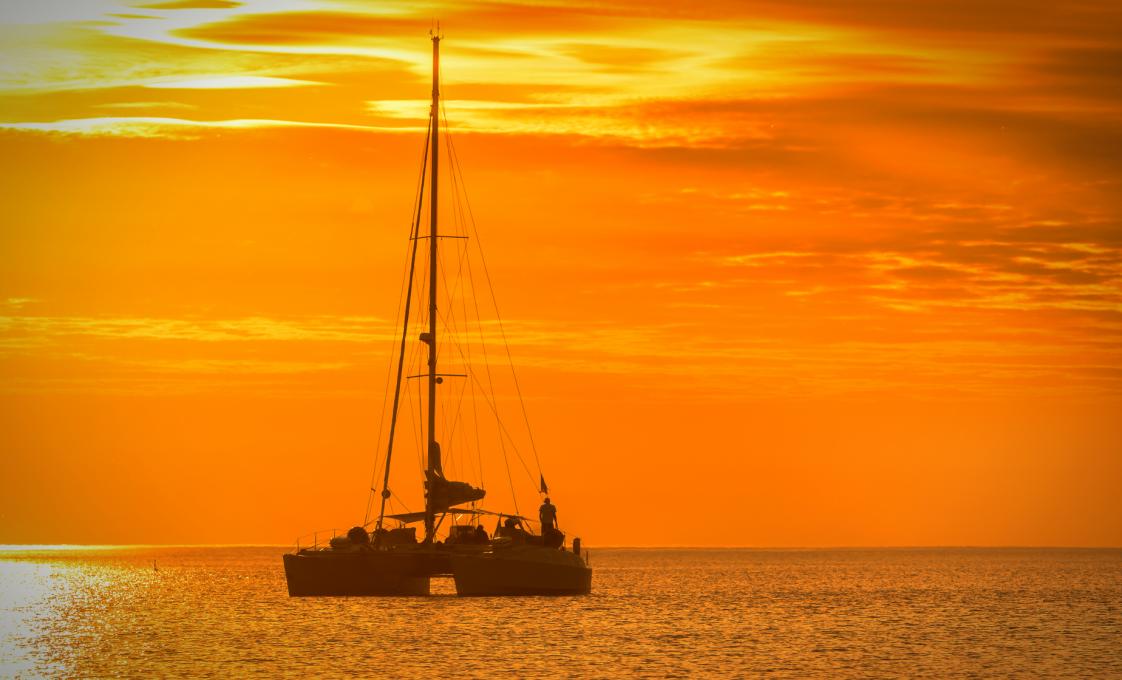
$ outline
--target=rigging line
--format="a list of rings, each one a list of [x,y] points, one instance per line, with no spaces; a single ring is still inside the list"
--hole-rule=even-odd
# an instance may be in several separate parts
[[[451,167],[454,175],[458,173],[460,185],[465,187],[463,194],[469,217],[472,232],[475,236],[475,243],[478,250],[491,296],[512,375],[535,460],[540,476],[542,472],[541,464],[529,419],[525,401],[522,395],[509,344],[505,331],[489,271],[468,195],[466,189],[466,183],[463,178],[462,169],[450,132],[446,132],[446,141],[450,148]]]
[[[457,173],[453,167],[453,172],[448,173],[451,185],[453,202],[452,203],[454,224],[458,227],[458,233],[462,234],[464,239],[468,238],[465,213],[463,203],[466,192],[462,184],[457,178]],[[450,145],[450,126],[448,121],[445,103],[442,99],[441,106],[445,128],[445,142],[447,157],[454,162],[452,157],[453,149]],[[462,257],[458,269],[456,282],[458,288],[461,278],[463,265]],[[470,249],[464,244],[463,256],[466,256]]]
[[[419,469],[423,469],[424,464],[421,458],[421,445],[418,437],[418,433],[420,425],[418,420],[420,409],[420,405],[414,403],[411,393],[407,390],[402,390],[406,396],[408,409],[413,426],[410,430],[414,441],[415,451],[418,458]],[[412,353],[409,362],[411,368],[419,365],[418,357],[419,351],[419,345],[414,342]]]
[[[453,210],[453,224],[461,224],[458,213],[459,203],[457,195],[457,186],[454,175],[449,176],[453,200],[451,206]],[[444,116],[445,135],[447,135],[448,126],[446,112]],[[441,102],[441,109],[443,113],[444,107],[443,102]],[[447,144],[447,140],[445,140],[446,153],[448,149]]]
[[[419,416],[420,406],[414,403],[414,398],[409,390],[403,390],[407,397],[408,410],[411,424],[410,431],[412,437],[419,470],[423,470],[424,464],[421,455],[422,448],[421,444],[421,440],[418,435],[421,425],[418,420]]]
[[[441,430],[447,451],[448,459],[451,463],[450,472],[455,476],[460,470],[460,462],[454,450],[455,445],[453,439],[455,427],[455,418],[450,425],[448,420],[452,401],[445,391],[441,391],[439,398],[442,406],[441,417]],[[438,321],[445,332],[445,339],[443,344],[455,347],[462,357],[463,353],[460,338],[461,334],[456,324],[455,307],[451,292],[447,292],[447,314],[442,312],[443,307],[438,307],[436,311]],[[448,283],[444,267],[438,270],[445,287],[445,291],[451,291],[452,287]],[[462,402],[462,390],[457,405],[457,417],[459,406]]]
[[[408,273],[408,266],[402,268],[403,274],[402,286],[399,292],[399,303],[392,328],[396,328],[398,323],[404,318],[407,324],[408,318],[408,305],[405,306],[405,314],[402,313],[403,300],[408,297],[411,284]],[[379,423],[377,442],[381,443],[381,437],[385,423],[385,414],[389,393],[388,389],[383,394],[382,414]],[[397,343],[391,336],[390,361],[388,362],[385,382],[388,388],[393,368],[392,351]],[[375,467],[374,475],[371,480],[371,495],[373,495],[376,478],[381,467],[379,459]],[[406,247],[406,262],[411,262],[410,252],[412,247]]]
[[[472,287],[472,293],[471,297],[475,313],[477,334],[479,335],[481,350],[483,357],[485,369],[492,399],[494,399],[494,388],[488,353],[486,348],[478,302],[478,297],[475,293],[476,289],[474,276],[470,258],[466,260],[468,268],[468,279]],[[492,409],[495,414],[499,444],[516,513],[520,514],[515,491],[509,458],[506,451],[506,445],[501,432],[501,423],[497,410],[492,405]],[[480,383],[480,391],[486,403],[487,400],[487,392]],[[470,373],[471,379],[476,380],[474,373]]]
[[[417,464],[422,480],[424,476],[424,447],[420,442],[424,441],[423,400],[421,389],[421,382],[417,386],[416,402],[408,390],[403,390],[403,394],[407,395],[407,404],[413,426],[410,430],[412,435]],[[413,373],[420,373],[423,359],[423,349],[420,342],[412,342],[408,364],[412,368],[416,369]],[[427,277],[421,276],[419,283],[413,284],[417,287],[413,294],[424,298],[427,290]],[[426,305],[419,305],[420,310],[417,314],[417,324],[424,325]],[[430,253],[425,249],[424,256],[426,263]],[[423,211],[420,217],[424,217]]]
[[[454,286],[449,286],[446,274],[443,269],[441,272],[445,285],[450,313],[448,323],[454,326],[456,320],[454,303],[457,295],[460,291],[463,280],[463,266],[470,250],[464,243],[457,259],[457,269],[454,281]],[[450,173],[449,177],[452,187],[452,203],[454,223],[460,228],[460,232],[466,238],[465,222],[461,197],[462,189],[457,181],[455,173]],[[445,106],[442,99],[440,107],[443,114],[446,135],[449,128]],[[465,312],[464,316],[465,334],[468,320],[466,314],[466,305],[464,305]],[[446,141],[446,149],[450,156],[451,150]]]
[[[424,182],[429,138],[426,134],[425,148],[422,157],[422,162],[417,181],[417,188],[418,202],[413,206],[413,210],[410,220],[412,235],[416,235],[420,217],[420,209],[423,198]],[[403,299],[407,298],[412,286],[411,276],[405,273],[406,267],[403,267],[403,277],[399,292],[399,303],[396,310],[393,328],[403,319],[408,324],[408,303],[405,308],[403,315]],[[374,494],[375,486],[381,466],[381,459],[377,457],[369,486],[368,498],[364,515],[363,527],[370,522],[370,515],[374,502]],[[383,395],[383,400],[376,442],[380,443],[385,423],[386,408],[388,401],[388,390]],[[416,242],[406,249],[406,261],[411,263],[415,261]],[[386,382],[388,388],[393,366],[392,353],[394,342],[391,346],[390,360],[387,365]],[[388,460],[386,473],[388,477]],[[393,435],[391,426],[391,440]]]
[[[450,438],[454,435],[457,423],[460,421],[460,415],[462,411],[463,401],[463,395],[468,381],[464,381],[464,385],[461,389],[459,397],[457,401],[457,407],[455,415],[452,422],[451,428],[446,435]]]
[[[469,251],[467,246],[463,245],[457,256],[457,268],[456,275],[453,281],[455,285],[449,287],[447,275],[444,268],[440,268],[440,274],[445,285],[446,299],[452,311],[454,312],[454,301],[460,289],[460,285],[462,281],[463,263]],[[454,219],[458,219],[455,215],[455,208],[459,205],[454,175],[452,175],[453,189],[453,199],[457,199],[453,201],[454,215]],[[447,257],[447,252],[442,253]],[[461,231],[462,229],[462,217],[461,220]],[[456,247],[461,247],[458,243]]]
[[[478,450],[472,448],[469,432],[470,428],[470,424],[467,419],[466,409],[461,418],[462,426],[458,428],[457,433],[463,455],[463,470],[465,477],[465,481],[471,481],[479,479],[468,480],[467,477],[476,472],[473,468],[472,463],[478,460]],[[464,381],[463,393],[466,393],[469,385],[469,381]],[[476,486],[484,488],[480,480]]]
[[[503,423],[497,405],[497,398],[492,390],[492,394],[489,400],[484,392],[484,400],[491,409],[496,418],[496,423],[500,430],[500,445],[502,442],[501,434],[505,434],[511,445],[511,447],[525,470],[531,482],[536,483],[531,471],[526,463],[519,450],[516,441]],[[476,382],[482,392],[483,386],[471,371],[467,375],[472,380]]]
[[[466,221],[462,203],[462,198],[465,193],[463,186],[457,180],[456,173],[452,172],[450,176],[453,192],[453,200],[454,215],[457,224],[461,229],[460,233],[467,237]],[[446,132],[445,139],[446,151],[450,159],[452,151],[448,136],[450,127],[448,123],[446,109],[443,102],[441,102],[441,111],[444,117],[445,130]]]
[[[456,273],[451,286],[443,269],[442,274],[448,296],[448,312],[445,316],[438,311],[440,319],[464,363],[465,373],[470,371],[472,366],[469,334],[470,324],[466,301],[468,293],[465,285],[464,264],[469,257],[470,249],[464,244],[459,252]],[[470,382],[466,380],[457,401],[457,412],[452,424],[452,431],[448,432],[450,438],[455,436],[457,424],[465,423],[463,414],[464,402],[464,394]],[[468,462],[468,454],[471,450],[462,427],[458,432],[463,439],[463,460],[459,461],[462,469],[466,472]],[[459,203],[458,188],[452,174],[454,207],[461,209],[456,211],[462,232],[463,223],[462,208]],[[476,426],[477,445],[475,458],[480,472],[480,483],[482,484],[481,448],[478,444],[478,416],[472,419]],[[458,299],[460,306],[455,304]]]
[[[449,300],[447,305],[451,308],[448,315],[442,314],[438,308],[437,315],[438,321],[442,324],[444,329],[450,336],[446,343],[456,347],[465,363],[465,368],[467,365],[467,361],[463,354],[462,345],[460,335],[466,335],[466,331],[461,334],[455,324],[456,320],[454,305],[454,301]]]
[[[444,323],[450,332],[454,330],[458,333],[452,337],[452,342],[456,343],[460,342],[460,335],[466,335],[467,318],[463,316],[463,322],[465,326],[463,333],[459,333],[459,329],[456,325],[457,318],[455,305],[456,293],[460,291],[463,274],[463,267],[468,251],[465,246],[463,254],[459,256],[456,277],[453,282],[454,286],[449,285],[444,269],[440,273],[445,286],[447,307],[450,312],[444,317],[440,317],[441,320],[447,319]],[[466,290],[459,296],[461,301],[466,294]]]
[[[506,447],[506,442],[503,438],[503,434],[506,428],[498,412],[498,399],[495,395],[495,383],[490,371],[490,361],[487,355],[487,346],[482,329],[482,322],[479,315],[479,303],[477,295],[471,295],[471,302],[476,311],[476,328],[479,335],[479,345],[484,357],[484,365],[486,369],[488,387],[490,391],[490,399],[487,395],[487,391],[474,373],[468,375],[479,387],[479,392],[495,417],[495,427],[498,433],[498,440],[499,450],[503,452],[503,464],[506,469],[507,484],[511,487],[511,496],[514,500],[514,506],[515,512],[519,513],[517,495],[514,489],[514,477],[511,473],[511,459],[507,456]],[[533,476],[526,467],[526,462],[522,459],[522,455],[512,437],[507,432],[507,439],[511,440],[511,444],[515,454],[533,483]],[[472,291],[475,291],[475,276],[471,275],[471,260],[468,259],[468,278],[471,283]]]
[[[423,415],[423,407],[422,405],[425,401],[422,389],[423,385],[423,381],[417,379],[417,398],[416,417],[418,429],[417,451],[421,480],[425,479],[426,462],[428,443],[428,439],[425,432],[425,421]],[[421,360],[419,355],[418,362],[420,366]]]
[[[422,162],[417,181],[417,188],[418,202],[413,206],[413,210],[410,220],[412,235],[415,235],[417,228],[416,224],[419,220],[420,203],[423,197],[424,180],[427,157],[428,137],[426,136],[425,147],[422,156]],[[408,321],[408,305],[405,306],[405,311],[403,316],[403,299],[407,298],[412,286],[411,278],[406,272],[407,267],[402,267],[403,276],[401,285],[399,289],[399,300],[392,328],[396,328],[397,324],[404,318],[406,324]],[[367,505],[363,525],[370,523],[370,513],[373,506],[375,485],[381,465],[381,459],[377,458],[370,482]],[[388,390],[383,393],[383,400],[376,442],[380,443],[385,422],[386,408],[388,401]],[[412,263],[415,259],[415,252],[416,248],[415,243],[406,248],[406,262]],[[393,365],[392,356],[393,343],[391,347],[391,360],[387,363],[386,382],[388,388]]]
[[[485,489],[482,461],[482,448],[478,420],[478,404],[475,394],[475,384],[470,380],[466,383],[470,386],[471,392],[472,413],[476,443],[476,459],[479,473],[480,487]]]
[[[421,410],[420,402],[414,402],[410,395],[410,411],[411,421],[414,427],[410,429],[414,440],[414,448],[417,458],[418,468],[423,474],[424,466],[422,440],[423,442],[423,421],[420,416]],[[420,399],[420,395],[418,395],[418,400]]]
[[[439,273],[445,287],[446,295],[445,301],[450,309],[449,315],[441,315],[439,306],[437,312],[439,321],[443,323],[450,336],[444,342],[455,344],[458,339],[454,332],[454,308],[452,294],[444,268],[441,268]]]
[[[455,289],[449,289],[448,296],[449,306],[453,303],[455,294],[459,291],[463,277],[463,266],[470,250],[465,243],[463,250],[458,259],[458,263],[456,277],[454,280],[455,285]],[[446,278],[445,280],[446,289],[448,287]],[[466,288],[463,294],[466,295]],[[466,316],[465,321],[466,324]]]
[[[452,165],[452,172],[448,173],[450,177],[453,190],[454,208],[454,213],[458,229],[464,240],[469,239],[466,212],[464,206],[466,198],[466,189],[457,175],[462,175],[462,170],[455,167],[456,160],[453,156],[454,150],[450,142],[450,138],[446,132],[445,143],[448,157]],[[463,243],[463,255],[467,256],[470,251],[468,244]],[[445,111],[445,124],[447,129],[447,117]],[[463,266],[462,261],[460,267],[461,273]]]
[[[461,288],[463,273],[463,263],[468,251],[466,246],[457,254],[456,261],[457,266],[455,275],[453,279],[454,287],[447,287],[447,296],[449,305],[453,304],[456,298],[457,294],[461,294]],[[447,279],[445,274],[446,287],[447,285]]]
[[[497,406],[493,404],[485,399],[485,403],[489,405],[495,413],[497,422],[501,431],[501,434],[505,434],[511,445],[512,449],[522,464],[523,468],[527,474],[529,480],[533,483],[537,482],[521,454],[513,437],[502,422],[497,410]]]
[[[412,393],[408,390],[403,391],[407,396],[407,405],[409,406],[411,421],[415,429],[410,429],[414,440],[415,451],[417,458],[419,469],[423,470],[424,466],[422,455],[423,448],[420,443],[423,438],[423,432],[419,440],[418,437],[422,423],[418,419],[421,412],[421,406],[419,402],[414,402]],[[409,362],[411,369],[415,371],[420,371],[420,343],[414,343],[412,353]]]
[[[458,478],[458,466],[454,444],[451,438],[448,421],[449,415],[449,398],[446,390],[439,390],[438,395],[438,400],[440,404],[440,429],[442,445],[442,464],[447,466],[452,479]],[[438,311],[438,319],[442,319]]]
[[[445,285],[445,289],[448,293],[447,306],[449,311],[448,315],[441,315],[438,309],[438,319],[444,326],[449,335],[449,339],[445,342],[456,346],[463,358],[463,351],[460,347],[461,343],[461,336],[468,336],[468,320],[465,314],[463,319],[464,327],[462,334],[456,326],[457,320],[454,293],[460,289],[460,283],[463,279],[463,264],[469,250],[465,247],[462,255],[459,259],[458,268],[455,283],[455,291],[449,284],[442,268],[441,275]],[[465,372],[470,366],[470,362],[465,358]],[[461,301],[467,293],[465,289],[464,294],[460,296]]]
[[[468,380],[464,382],[471,390],[469,398],[472,416],[472,421],[476,442],[475,455],[481,488],[485,488],[482,460],[482,450],[478,420],[478,404],[476,400],[474,383]],[[460,296],[461,308],[461,317],[464,321],[465,331],[465,362],[467,366],[465,373],[472,372],[472,365],[470,330],[470,321],[466,301],[468,293],[468,286],[464,285],[464,294]],[[463,255],[468,256],[469,250],[465,243]],[[474,294],[474,285],[472,284],[472,294]]]
[[[378,528],[382,527],[387,496],[385,492],[388,488],[397,418],[400,405],[401,383],[404,366],[408,333],[408,320],[412,299],[412,284],[416,260],[421,208],[424,197],[424,175],[427,168],[427,160],[423,154],[422,159],[421,177],[416,207],[414,211],[414,222],[412,226],[412,235],[410,262],[408,270],[408,289],[406,293],[396,381],[390,422],[384,475],[382,501],[379,515]],[[427,154],[429,143],[427,135],[423,151]],[[436,120],[430,120],[430,133],[431,126],[436,124]]]
[[[447,121],[446,110],[441,101],[441,110],[444,114],[445,130],[446,141],[449,145],[449,157],[450,165],[452,170],[451,177],[454,178],[459,175],[458,187],[460,188],[459,194],[463,196],[471,218],[471,225],[478,240],[478,231],[475,227],[473,214],[471,213],[470,202],[466,195],[466,190],[462,174],[462,169],[459,165],[459,160],[454,148],[451,144],[451,135]],[[505,430],[495,404],[489,403],[496,417],[496,423],[500,431],[498,439],[504,460],[504,465],[506,469],[511,492],[512,499],[516,512],[520,514],[520,510],[518,506],[517,495],[515,491],[508,457],[506,451],[506,447],[502,435]],[[473,303],[476,313],[477,328],[481,343],[492,400],[495,400],[494,389],[494,383],[490,368],[489,361],[486,350],[486,346],[483,336],[481,318],[479,312],[477,296],[473,295]],[[526,467],[525,462],[514,444],[513,438],[507,433],[515,452],[524,468]],[[470,258],[466,258],[469,270],[469,279],[472,283],[473,290],[474,292],[474,278],[471,272],[471,265]],[[496,310],[496,315],[498,315],[497,303],[492,287],[491,294],[492,300]],[[482,253],[481,247],[477,245],[485,271],[486,269],[486,263]],[[488,273],[488,283],[490,286],[490,278]],[[470,374],[473,380],[475,379],[474,374]],[[531,433],[531,443],[533,446],[533,439]],[[537,458],[536,449],[535,450],[535,458]],[[507,351],[509,357],[509,345]],[[540,472],[540,461],[538,465]],[[525,411],[524,404],[523,405],[523,411]],[[480,387],[482,391],[482,385]],[[532,475],[530,475],[532,481]]]
[[[410,354],[408,364],[411,368],[419,372],[420,370],[423,349],[421,343],[415,341],[411,346]],[[416,314],[416,325],[425,326],[424,322],[423,309]],[[422,279],[422,284],[416,294],[418,297],[425,298],[425,289],[424,282]],[[424,279],[428,277],[420,277]]]
[[[457,423],[460,419],[460,414],[463,404],[463,394],[464,388],[462,388],[456,401],[456,412],[450,427],[449,428],[447,417],[448,413],[451,409],[448,407],[451,402],[448,398],[442,396],[442,403],[447,408],[443,411],[442,422],[442,432],[445,436],[448,448],[453,446],[452,439],[455,433]],[[438,309],[438,319],[443,325],[443,327],[449,337],[454,337],[453,328],[448,322],[445,316],[441,314]],[[459,352],[461,358],[467,363],[466,359],[464,359],[464,350],[460,343],[454,341],[449,343]]]
[[[415,415],[417,428],[417,453],[419,465],[420,479],[425,480],[428,436],[425,431],[425,399],[423,389],[423,381],[417,380],[417,398]],[[422,347],[422,343],[414,343],[413,366],[417,373],[427,372],[425,365],[427,358],[427,347]],[[428,318],[430,314],[429,305],[419,305],[418,316],[419,326],[423,328],[428,326]],[[419,297],[428,300],[429,276],[421,276],[419,283]]]
[[[421,463],[421,480],[425,479],[424,473],[427,468],[429,457],[429,434],[425,420],[425,415],[428,407],[424,392],[424,380],[413,380],[417,385],[417,438],[417,458]],[[421,370],[425,363],[425,350],[421,349],[417,354],[417,370]]]
[[[406,512],[411,512],[408,505],[404,501],[404,500],[399,497],[395,492],[391,491],[391,494],[396,501],[400,504],[402,508],[404,508]]]

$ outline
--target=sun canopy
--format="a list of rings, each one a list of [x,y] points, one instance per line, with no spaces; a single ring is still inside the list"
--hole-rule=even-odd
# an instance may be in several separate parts
[[[495,512],[482,509],[452,508],[447,510],[436,513],[437,514],[471,515],[488,516],[509,517],[521,520],[529,521],[528,518],[512,514]],[[422,512],[414,512],[386,515],[387,518],[399,521],[407,524],[419,521],[423,521],[426,513]]]

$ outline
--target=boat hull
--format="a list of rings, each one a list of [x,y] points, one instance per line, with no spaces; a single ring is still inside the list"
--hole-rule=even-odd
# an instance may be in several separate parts
[[[289,595],[294,597],[313,596],[364,596],[405,595],[420,596],[429,594],[431,567],[423,554],[391,551],[303,551],[295,554],[284,554],[283,559]]]
[[[563,595],[580,595],[591,593],[592,570],[579,557],[570,552],[538,547],[527,547],[493,551],[477,555],[452,555],[451,560],[452,572],[458,596]]]

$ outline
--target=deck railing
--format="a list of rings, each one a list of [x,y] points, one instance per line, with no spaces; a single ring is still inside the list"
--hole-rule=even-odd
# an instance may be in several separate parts
[[[311,547],[313,549],[319,549],[319,535],[326,535],[329,531],[332,538],[338,537],[340,529],[336,528],[319,530],[299,536],[295,539],[295,551],[298,552],[303,548]],[[307,539],[311,539],[311,546],[307,545]]]

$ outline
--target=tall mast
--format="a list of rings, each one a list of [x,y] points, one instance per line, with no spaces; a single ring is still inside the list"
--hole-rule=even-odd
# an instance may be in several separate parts
[[[439,101],[439,33],[434,33],[432,37],[433,49],[432,68],[432,118],[430,148],[431,152],[430,190],[429,279],[429,322],[428,341],[429,349],[428,372],[428,443],[427,478],[432,480],[436,474],[441,472],[440,450],[436,438],[437,334],[438,230],[438,155]],[[426,497],[425,520],[425,542],[432,542],[435,529],[435,515],[430,492]]]

